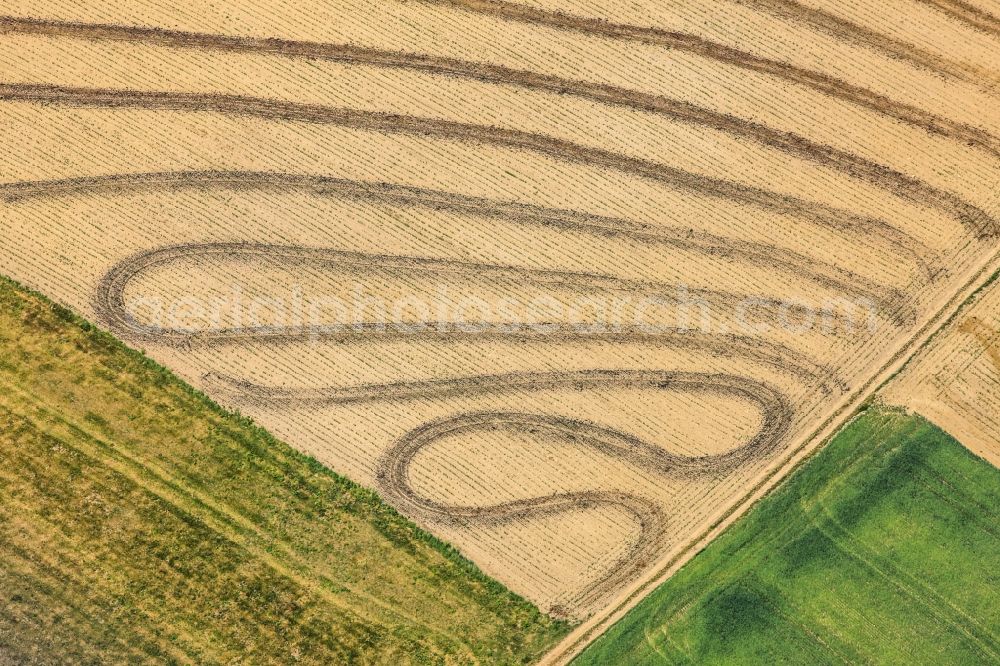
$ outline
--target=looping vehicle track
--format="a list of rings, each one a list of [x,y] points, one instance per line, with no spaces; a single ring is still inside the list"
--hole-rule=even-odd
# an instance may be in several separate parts
[[[579,510],[600,505],[612,505],[631,513],[641,529],[638,537],[626,553],[572,601],[584,607],[614,591],[644,569],[664,546],[666,518],[656,504],[629,493],[618,491],[561,492],[549,496],[517,500],[486,506],[457,506],[421,496],[411,485],[409,472],[414,459],[440,439],[478,431],[520,433],[564,442],[570,445],[593,449],[621,464],[660,475],[687,478],[723,474],[755,458],[763,457],[782,443],[792,419],[792,409],[782,394],[765,384],[730,375],[678,372],[608,370],[570,373],[540,373],[530,376],[511,376],[476,379],[499,390],[510,389],[513,383],[521,391],[549,387],[554,383],[570,383],[578,390],[609,387],[697,393],[739,398],[755,405],[761,411],[762,423],[756,434],[740,447],[721,454],[700,456],[680,456],[626,433],[581,420],[542,414],[511,412],[479,412],[465,413],[428,423],[404,435],[383,457],[377,473],[379,487],[385,497],[408,515],[463,525],[473,521],[489,525]]]
[[[633,435],[588,421],[538,413],[499,411],[461,413],[429,422],[405,434],[380,460],[375,477],[382,495],[406,514],[428,522],[442,522],[460,526],[477,523],[489,526],[603,506],[614,506],[631,515],[639,527],[639,535],[625,553],[571,600],[572,605],[586,608],[615,590],[641,572],[665,546],[667,517],[654,501],[618,490],[565,492],[483,506],[449,504],[420,495],[411,485],[409,472],[415,458],[443,438],[479,432],[521,434],[594,450],[620,465],[670,478],[694,479],[723,475],[771,453],[783,443],[794,417],[794,409],[782,393],[768,384],[733,375],[668,371],[603,370],[521,373],[420,382],[406,382],[323,389],[273,389],[218,375],[207,378],[260,405],[276,400],[286,404],[321,401],[331,404],[445,399],[449,397],[507,393],[522,394],[564,388],[575,390],[622,389],[677,392],[735,399],[754,405],[761,415],[760,427],[744,444],[721,454],[697,456],[679,455]]]
[[[209,385],[221,386],[242,402],[262,406],[400,401],[486,394],[533,392],[557,388],[588,389],[645,389],[734,398],[755,405],[763,417],[760,429],[746,444],[721,455],[681,456],[628,434],[585,421],[540,414],[506,412],[474,412],[428,423],[404,436],[379,463],[377,480],[388,500],[409,515],[431,521],[501,523],[604,505],[616,506],[630,514],[640,526],[640,536],[624,556],[574,598],[572,604],[584,608],[609,594],[644,569],[664,545],[666,519],[656,504],[647,499],[619,491],[584,491],[480,507],[447,505],[419,496],[408,483],[408,470],[414,457],[442,437],[479,430],[541,434],[599,451],[616,462],[653,473],[680,478],[722,475],[769,453],[782,444],[793,419],[793,408],[781,392],[761,382],[732,375],[667,371],[595,370],[574,372],[524,373],[345,387],[294,389],[262,386],[237,378],[211,373],[204,378]],[[165,247],[128,259],[108,272],[96,296],[95,307],[101,322],[123,337],[176,345],[231,344],[255,338],[277,343],[327,336],[329,340],[342,342],[353,336],[364,339],[366,331],[322,332],[307,328],[290,331],[286,328],[227,329],[201,333],[145,326],[136,322],[126,307],[125,290],[130,282],[149,268],[185,258],[209,256],[267,258],[295,264],[318,263],[342,270],[429,271],[453,275],[466,272],[549,285],[588,289],[663,289],[665,285],[628,281],[590,274],[530,270],[405,257],[383,257],[309,248],[239,243],[217,243]],[[788,349],[758,340],[685,331],[669,331],[653,334],[626,330],[603,336],[605,340],[697,349],[761,363],[806,381],[821,381],[826,391],[841,390],[828,373]],[[538,335],[535,339],[555,343],[588,336],[565,332],[560,335]],[[462,338],[463,333],[440,334],[431,325],[428,335],[443,338]],[[493,338],[517,337],[488,332]]]

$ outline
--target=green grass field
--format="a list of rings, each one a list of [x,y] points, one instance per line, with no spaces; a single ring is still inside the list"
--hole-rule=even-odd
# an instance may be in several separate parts
[[[874,408],[859,417],[785,483],[628,614],[576,660],[575,665],[674,663],[717,664],[822,664],[831,663],[926,664],[1000,664],[1000,471],[974,456],[946,434],[920,418]]]
[[[533,660],[568,630],[485,576],[442,543],[423,533],[369,492],[337,476],[237,416],[226,413],[151,362],[37,296],[0,279],[0,664],[234,663],[319,664],[374,663],[520,663]]]

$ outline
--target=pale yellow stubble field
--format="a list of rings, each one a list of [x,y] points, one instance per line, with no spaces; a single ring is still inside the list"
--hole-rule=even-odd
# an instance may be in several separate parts
[[[332,468],[383,492],[399,509],[456,546],[503,583],[549,610],[580,618],[597,611],[724,514],[909,340],[995,253],[996,182],[1000,181],[997,39],[917,2],[898,3],[907,21],[889,26],[860,6],[813,6],[910,44],[903,58],[816,24],[817,13],[777,11],[777,3],[680,3],[641,10],[625,3],[535,3],[535,13],[499,5],[262,3],[221,8],[204,3],[12,3],[6,23],[0,42],[3,195],[0,252],[4,272],[107,325],[225,405],[238,409]],[[446,320],[463,297],[524,302],[543,296],[558,304],[549,324],[606,320],[606,313],[573,305],[632,297],[617,313],[628,324],[643,297],[704,292],[708,329],[641,336],[622,329],[584,335],[354,334],[303,339],[255,334],[229,337],[140,335],[119,326],[101,306],[108,273],[119,275],[125,304],[158,297],[165,304],[229,302],[219,326],[231,326],[234,287],[244,300],[334,297],[348,303],[357,290],[391,305],[412,298],[447,305]],[[878,327],[825,331],[766,308],[756,313],[771,329],[744,330],[740,307],[750,297],[817,306],[841,298],[874,302]],[[567,14],[683,33],[686,40],[629,39]],[[387,472],[409,441],[441,425],[407,463],[404,492]],[[731,465],[697,458],[737,451],[762,431],[772,438]],[[652,323],[676,327],[680,306],[671,302],[648,311]],[[400,307],[409,324],[440,319],[437,308]],[[290,39],[284,42],[218,40],[211,36]],[[142,31],[152,26],[191,34]]]

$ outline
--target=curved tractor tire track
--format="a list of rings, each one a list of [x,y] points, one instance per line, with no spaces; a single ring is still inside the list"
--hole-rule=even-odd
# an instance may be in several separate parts
[[[347,387],[307,388],[264,387],[217,374],[205,375],[208,379],[227,384],[252,400],[264,402],[275,400],[287,406],[317,403],[340,405],[509,394],[558,390],[637,389],[681,391],[736,398],[756,404],[763,416],[763,425],[749,443],[723,454],[694,457],[669,454],[661,448],[624,433],[608,430],[604,433],[617,433],[612,439],[618,444],[591,444],[604,453],[621,457],[633,465],[665,475],[698,476],[709,473],[729,472],[751,459],[767,453],[786,431],[793,413],[790,403],[781,392],[762,382],[730,374],[650,370],[596,369],[573,371],[517,372],[494,375],[479,375],[439,380],[366,384]],[[623,454],[623,441],[628,443]]]
[[[732,375],[682,372],[605,370],[568,373],[540,373],[531,377],[514,375],[493,379],[498,390],[512,390],[506,382],[514,382],[519,390],[547,389],[554,383],[570,383],[581,390],[600,388],[642,388],[665,391],[678,391],[739,398],[757,406],[762,416],[762,426],[746,444],[723,454],[700,456],[678,456],[632,435],[585,421],[550,415],[513,412],[470,412],[430,422],[407,433],[382,457],[376,474],[381,493],[400,510],[424,520],[466,525],[472,522],[491,526],[605,505],[619,507],[636,517],[641,533],[626,553],[572,601],[576,606],[587,607],[615,591],[641,573],[661,549],[666,537],[666,522],[659,508],[649,500],[618,491],[568,492],[483,506],[447,504],[421,495],[410,484],[410,469],[415,457],[442,438],[479,431],[506,432],[539,436],[591,449],[628,466],[669,477],[693,478],[725,474],[776,449],[787,434],[794,410],[781,393],[764,384]],[[531,378],[541,381],[538,386],[531,386]]]
[[[380,463],[377,478],[386,498],[411,516],[459,524],[471,521],[493,524],[528,519],[605,505],[614,506],[632,515],[640,526],[640,537],[608,571],[570,601],[576,607],[589,607],[638,575],[659,552],[666,536],[666,521],[659,507],[650,500],[619,491],[584,491],[477,507],[448,506],[420,496],[408,484],[408,469],[415,455],[442,436],[479,429],[542,433],[591,448],[622,462],[658,474],[686,478],[725,474],[775,449],[787,434],[794,412],[786,396],[764,383],[732,375],[663,371],[595,370],[574,372],[524,373],[336,388],[306,389],[269,388],[218,375],[205,376],[208,381],[226,384],[254,404],[346,404],[362,402],[382,402],[569,388],[576,390],[644,388],[734,397],[757,405],[762,415],[762,426],[749,442],[725,454],[681,457],[625,433],[582,421],[540,414],[494,413],[467,414],[423,425],[400,440]],[[203,343],[207,339],[174,331],[138,326],[125,307],[124,292],[129,282],[146,269],[190,257],[213,256],[255,258],[265,255],[297,263],[329,262],[352,269],[369,268],[373,262],[383,270],[431,270],[452,275],[485,270],[481,265],[406,257],[376,257],[355,253],[280,246],[217,243],[188,246],[174,246],[148,252],[116,266],[101,283],[95,304],[101,322],[119,333],[123,331],[153,339],[174,336]],[[673,333],[658,340],[702,349],[711,337],[717,337],[708,348],[717,353],[763,360],[792,374],[804,374],[812,370],[801,365],[796,372],[791,352],[774,345],[778,355],[768,360],[763,341],[745,340],[742,349],[732,337]],[[647,288],[651,285],[585,274],[487,267],[501,275],[524,281],[527,273],[545,284],[606,288],[610,285]],[[230,340],[249,336],[279,341],[289,334],[285,330],[219,331],[219,335]],[[291,334],[297,340],[302,332]]]
[[[534,269],[451,260],[391,255],[378,255],[310,247],[239,242],[174,245],[147,251],[126,259],[111,268],[100,281],[92,302],[98,321],[124,339],[189,348],[194,345],[228,344],[261,338],[275,343],[322,339],[342,343],[374,337],[415,339],[510,340],[549,342],[576,342],[585,340],[706,350],[723,357],[739,356],[813,380],[820,379],[825,391],[835,390],[839,384],[832,372],[783,345],[750,336],[712,334],[689,328],[643,325],[583,329],[550,322],[527,327],[514,322],[493,322],[488,329],[464,331],[447,322],[419,322],[400,330],[378,323],[355,322],[349,325],[252,326],[195,331],[141,324],[128,309],[125,294],[130,284],[149,270],[180,261],[218,257],[225,260],[270,261],[289,266],[312,266],[356,274],[370,272],[402,277],[421,273],[449,278],[466,277],[532,285],[596,292],[619,291],[657,296],[663,302],[672,302],[678,296],[670,291],[673,285],[658,282],[630,280],[594,273]],[[722,291],[689,289],[686,297],[726,307],[737,307],[747,297]],[[779,301],[755,300],[760,306],[781,308]]]
[[[427,3],[448,6],[505,20],[546,27],[587,36],[636,42],[681,51],[747,70],[776,77],[797,85],[802,85],[832,98],[847,102],[929,132],[988,152],[993,155],[1000,155],[1000,141],[992,134],[976,126],[957,122],[908,104],[902,103],[837,77],[766,58],[694,35],[657,28],[632,25],[550,11],[502,0],[422,0]],[[944,64],[945,69],[954,70],[954,64]],[[963,70],[960,75],[967,78],[970,74]],[[796,13],[800,21],[804,16],[801,11]]]
[[[299,190],[316,196],[384,203],[396,206],[442,210],[525,225],[548,226],[601,237],[627,239],[651,246],[665,246],[782,271],[832,289],[848,297],[873,301],[881,312],[888,313],[902,326],[914,321],[917,312],[907,306],[907,295],[900,290],[884,287],[850,270],[785,248],[706,233],[689,228],[666,227],[619,218],[513,202],[506,202],[390,183],[377,183],[320,176],[269,171],[176,171],[110,175],[42,181],[24,181],[0,185],[0,199],[10,204],[33,199],[47,199],[95,194],[104,195],[125,195],[136,192],[186,189],[279,190]],[[931,251],[919,243],[891,246],[894,251],[908,255],[926,279],[933,280],[934,268],[921,256]]]
[[[369,49],[346,45],[267,39],[257,39],[124,26],[42,22],[0,18],[0,26],[8,31],[99,40],[108,40],[228,52],[273,54],[288,57],[318,59],[383,68],[417,71],[576,97],[603,104],[652,113],[676,121],[723,132],[740,139],[753,142],[820,165],[872,184],[906,200],[941,210],[958,219],[977,219],[982,214],[958,197],[900,172],[852,153],[814,142],[802,136],[681,101],[626,88],[569,79],[485,63],[417,54]]]
[[[828,34],[841,41],[881,52],[891,58],[907,61],[920,68],[980,86],[987,89],[999,82],[995,73],[985,71],[977,66],[944,58],[912,44],[869,29],[825,11],[807,6],[793,0],[732,0],[737,3],[767,12],[782,19],[798,22]],[[964,10],[951,0],[918,0],[930,5],[954,18],[959,18],[967,22],[971,15],[966,4]]]
[[[459,378],[365,384],[349,387],[292,388],[263,385],[217,372],[205,373],[202,380],[233,395],[239,402],[259,407],[274,406],[288,407],[342,405],[372,402],[398,402],[436,398],[488,395],[513,392],[564,389],[583,390],[590,386],[589,381],[596,377],[606,386],[610,380],[607,371],[592,370],[559,373],[545,372],[521,372],[493,375],[477,375]],[[688,347],[696,349],[704,349],[721,354],[729,344],[727,356],[769,365],[787,357],[762,356],[757,349],[741,346],[729,336],[712,336],[706,334],[696,338]],[[805,367],[785,366],[785,374],[801,378],[808,377]],[[676,348],[686,347],[679,339]]]
[[[158,327],[145,327],[129,316],[125,307],[125,291],[129,283],[149,269],[184,260],[220,257],[225,260],[270,261],[289,267],[312,266],[353,275],[376,273],[397,277],[423,274],[451,278],[488,279],[501,282],[599,293],[628,291],[676,301],[675,285],[662,282],[620,278],[598,273],[525,268],[515,266],[403,255],[383,255],[305,246],[242,242],[213,242],[174,245],[143,252],[116,265],[101,281],[95,306],[101,320],[118,329],[129,331],[133,337],[148,335],[160,338],[170,335],[189,337],[182,332]],[[747,297],[730,292],[706,289],[689,289],[690,296],[721,306],[734,306]],[[288,327],[262,327],[219,330],[209,335],[226,338],[243,333],[265,337],[270,330],[279,334]],[[778,306],[778,300],[766,302]]]
[[[915,0],[921,3],[932,7],[946,14],[953,19],[963,23],[975,29],[995,37],[1000,36],[1000,18],[986,11],[960,0]]]
[[[562,161],[609,169],[699,195],[725,200],[836,229],[861,228],[891,243],[907,242],[909,235],[883,220],[797,197],[684,170],[650,160],[526,131],[439,119],[326,106],[239,95],[154,91],[8,83],[0,85],[0,100],[63,105],[72,107],[129,108],[148,110],[203,112],[294,122],[326,124],[366,131],[436,138],[534,153]],[[993,238],[1000,230],[1000,223],[984,210],[949,193],[940,192],[924,203],[951,216],[979,238]]]

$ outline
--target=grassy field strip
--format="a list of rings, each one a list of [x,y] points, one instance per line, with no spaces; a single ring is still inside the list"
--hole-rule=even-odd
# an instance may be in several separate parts
[[[62,604],[62,610],[68,610],[82,615],[84,611],[80,605],[76,605],[64,594],[59,594],[59,590],[65,590],[69,581],[82,587],[88,583],[84,574],[70,575],[66,570],[74,568],[74,560],[54,550],[42,554],[43,560],[9,542],[0,542],[4,557],[5,575],[9,577],[22,577],[26,580],[31,580],[36,587],[36,592],[42,592],[45,602],[44,609],[59,611],[59,607],[50,604]],[[197,640],[187,632],[183,636],[175,630],[166,649],[171,656],[179,660],[185,659],[195,660],[200,651],[193,648],[200,647],[202,652],[210,646],[203,642],[199,645]],[[151,628],[141,631],[141,635],[147,642],[147,646],[157,645],[152,633],[152,628],[159,626],[161,630],[166,629],[157,617],[155,603],[149,602],[143,609],[144,624]],[[95,558],[81,551],[77,557],[77,561],[94,562]],[[4,606],[0,612],[5,614],[11,612]],[[136,658],[141,658],[143,652],[135,651]],[[5,589],[9,589],[10,583],[4,580]],[[38,586],[44,586],[45,590],[37,590]],[[41,536],[36,533],[31,536]]]
[[[521,663],[532,660],[567,629],[507,591],[363,490],[297,453],[237,416],[225,413],[162,369],[61,309],[2,280],[0,288],[0,548],[12,565],[0,573],[0,657],[19,664],[108,661],[222,664],[242,660],[264,663]]]
[[[872,553],[863,553],[864,545],[857,543],[846,529],[838,523],[823,501],[823,496],[835,493],[849,482],[850,474],[857,472],[855,468],[866,461],[861,448],[858,456],[847,466],[839,470],[823,493],[816,496],[813,506],[820,512],[811,518],[808,526],[816,528],[823,534],[848,558],[856,560],[875,572],[888,583],[925,608],[930,615],[962,632],[982,647],[987,656],[997,657],[995,636],[984,630],[985,636],[977,636],[959,621],[964,620],[980,628],[975,619],[954,606],[920,581],[906,576],[905,572],[898,571]],[[787,537],[787,532],[792,529],[801,529],[801,525],[794,528],[776,532],[761,550],[768,552]],[[940,604],[952,613],[942,613],[936,604]],[[922,597],[920,592],[935,597],[930,601]],[[916,429],[914,425],[906,430],[911,433]],[[842,646],[849,648],[849,644],[845,641]]]
[[[41,563],[38,555],[22,551],[24,561],[44,568],[52,580],[51,589],[71,589],[76,586],[86,589],[91,583],[84,574],[78,576],[68,575],[67,570],[73,571],[87,564],[107,564],[68,543],[52,543],[50,539],[41,555]],[[143,621],[137,624],[137,631],[149,639],[149,645],[167,653],[161,656],[187,657],[186,662],[197,662],[199,655],[205,654],[204,649],[212,647],[209,641],[199,644],[188,637],[178,635],[176,624],[157,620],[157,599],[148,599],[139,607],[144,613]],[[64,595],[60,595],[77,615],[85,615],[88,610],[81,605],[75,605]],[[166,647],[152,639],[159,631],[167,634],[171,637]],[[190,519],[199,520],[188,510],[171,503],[172,509]],[[86,445],[81,445],[79,449],[72,448],[72,452],[78,456],[88,458]],[[132,649],[132,636],[115,642],[127,649]],[[27,423],[31,422],[29,417],[10,411],[5,405],[4,410]],[[139,660],[149,655],[139,651],[135,659]],[[59,445],[70,449],[64,437]],[[175,644],[181,645],[181,653],[174,650]],[[24,506],[25,513],[30,514],[32,507]],[[40,608],[51,611],[47,604],[41,604]],[[34,536],[21,529],[22,536]],[[28,578],[34,586],[36,579]],[[271,635],[273,640],[279,640],[278,636]],[[278,570],[279,575],[288,575]],[[74,443],[82,444],[79,439]],[[163,495],[156,495],[163,500]]]
[[[590,643],[623,617],[649,593],[676,572],[777,486],[851,420],[859,409],[874,396],[877,391],[895,376],[949,324],[1000,271],[1000,252],[996,252],[973,270],[961,289],[923,326],[882,365],[880,369],[828,416],[822,424],[754,487],[740,502],[704,530],[699,537],[678,553],[672,553],[659,565],[651,569],[652,573],[624,592],[618,601],[578,626],[542,660],[541,664],[548,666],[568,663]]]
[[[265,561],[275,572],[290,579],[352,615],[374,626],[384,625],[385,620],[367,611],[367,604],[375,604],[395,620],[429,629],[464,651],[471,662],[479,663],[472,650],[457,637],[380,600],[320,574],[299,559],[295,554],[274,541],[244,517],[218,504],[205,495],[185,488],[162,469],[150,463],[131,457],[120,448],[116,448],[101,439],[101,435],[85,424],[68,420],[13,384],[0,383],[7,389],[0,395],[0,405],[26,421],[41,420],[54,429],[63,428],[61,441],[67,442],[67,434],[76,445],[79,453],[111,469],[233,543]],[[316,575],[323,584],[317,585],[305,573]],[[355,597],[355,603],[344,597],[345,593]]]
[[[32,396],[13,386],[0,397],[0,404],[29,420],[31,415],[17,412],[10,400],[12,394],[36,410],[35,417],[40,417],[53,426],[61,425],[77,437],[73,438],[80,446],[80,452],[109,467],[185,513],[202,522],[209,528],[262,559],[278,573],[321,595],[328,601],[372,624],[382,624],[383,620],[365,611],[366,604],[374,604],[399,621],[429,629],[464,649],[471,661],[479,663],[470,648],[456,636],[349,586],[320,574],[299,559],[293,552],[274,541],[244,517],[218,504],[203,494],[185,488],[161,468],[129,456],[123,449],[114,447],[102,440],[100,435],[84,424],[70,421],[49,408],[32,400]],[[316,587],[305,572],[318,576],[323,585]],[[341,597],[346,592],[364,603],[354,603]]]
[[[747,558],[759,561],[766,561],[770,554],[776,551],[780,544],[790,539],[793,532],[797,535],[806,528],[801,523],[794,521],[783,521],[779,526],[748,544],[744,545],[742,551]],[[711,580],[700,581],[701,589],[693,591],[689,602],[679,607],[677,614],[693,612],[707,604],[712,597],[699,598],[694,592],[706,592],[713,586],[724,589],[733,584],[738,576],[738,572],[723,569],[716,572]],[[661,626],[657,628],[657,633],[676,650],[686,661],[691,659],[682,649],[667,638],[668,621]],[[647,641],[652,647],[654,638],[647,634]],[[841,641],[842,648],[850,649],[849,644],[845,641]],[[863,461],[863,457],[859,456],[851,465]]]
[[[921,581],[897,569],[873,552],[866,552],[863,544],[857,543],[847,529],[839,523],[824,502],[824,496],[835,494],[850,480],[848,474],[852,471],[849,466],[831,481],[826,490],[815,498],[815,505],[820,511],[822,520],[814,520],[813,525],[820,530],[846,555],[857,560],[877,573],[890,583],[894,585],[917,603],[922,604],[931,614],[961,631],[981,645],[989,656],[1000,659],[1000,645],[995,637],[982,627],[973,617],[956,607]],[[976,635],[964,625],[963,621],[980,630],[984,635]],[[851,466],[859,464],[865,460],[860,454]],[[933,597],[931,604],[920,593]],[[946,610],[951,613],[941,613]]]
[[[764,599],[772,610],[780,614],[789,624],[797,627],[814,642],[828,650],[838,654],[851,651],[850,641],[836,632],[831,626],[824,627],[826,634],[822,636],[814,629],[809,629],[794,619],[798,610],[797,606],[788,598]],[[754,544],[752,554],[748,556],[760,561],[766,561],[771,553],[794,531],[797,536],[808,527],[798,523],[789,522],[780,530]],[[711,583],[706,581],[704,587],[706,591],[713,583],[720,589],[713,595],[709,595],[702,599],[692,597],[692,603],[681,607],[675,615],[695,612],[707,605],[719,594],[737,582],[737,572],[722,571]],[[661,639],[668,641],[669,620],[657,629]],[[678,646],[673,647],[687,662],[692,659]],[[854,662],[862,661],[860,656],[853,656]],[[800,637],[793,634],[787,639],[794,640]],[[652,648],[653,637],[646,639]],[[837,650],[831,647],[836,642]],[[852,662],[845,658],[846,663]]]
[[[942,496],[938,474],[963,482],[959,490],[990,516],[1000,515],[1000,473],[940,430],[920,418],[876,406],[863,413],[784,484],[580,656],[578,664],[631,663],[771,663],[784,661],[822,663],[992,663],[1000,660],[995,580],[1000,549],[1000,536],[962,505]]]
[[[0,539],[5,565],[1,588],[5,594],[23,581],[30,581],[32,590],[42,603],[36,606],[39,612],[75,613],[79,618],[87,614],[83,604],[74,603],[67,590],[75,586],[86,589],[89,581],[84,565],[98,563],[99,556],[93,552],[79,548],[58,531],[58,526],[44,519],[35,518],[29,521],[20,521],[17,526],[18,537],[33,543],[44,543],[45,547],[33,552],[19,546],[5,532]],[[196,647],[206,648],[210,646],[203,642],[199,647],[197,640],[188,633],[183,635],[174,627],[164,627],[157,613],[157,600],[151,599],[139,605],[144,620],[135,628],[147,646],[165,650],[168,656],[180,660],[195,661],[199,652]],[[0,405],[0,415],[4,428],[34,429],[34,421],[4,405]],[[38,508],[9,497],[4,497],[3,507],[15,516],[21,514],[31,516]],[[136,659],[141,659],[145,654],[133,636],[131,647],[124,637],[120,643],[124,648],[132,649]],[[171,631],[171,642],[164,644],[158,643],[154,638],[155,629]],[[7,604],[0,604],[0,614],[12,617],[13,609]],[[9,473],[4,475],[2,487],[10,485],[11,477]],[[68,448],[62,439],[57,445],[62,450]]]

